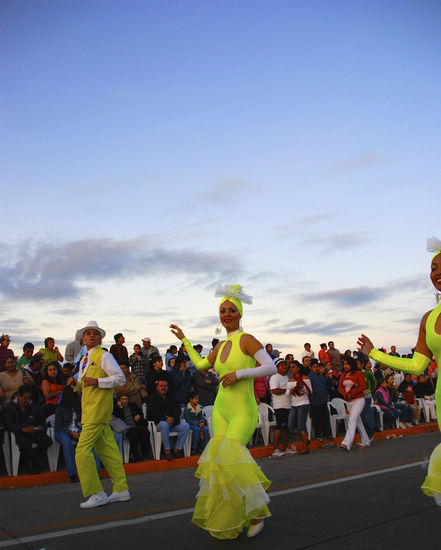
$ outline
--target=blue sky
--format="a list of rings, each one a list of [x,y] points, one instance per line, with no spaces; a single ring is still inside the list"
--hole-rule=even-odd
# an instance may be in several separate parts
[[[317,350],[320,342],[333,339],[341,350],[354,347],[359,331],[366,331],[378,345],[396,344],[402,352],[414,345],[420,316],[435,303],[428,275],[430,256],[425,250],[426,237],[440,235],[438,202],[440,185],[441,3],[421,0],[397,2],[290,1],[42,1],[18,2],[1,1],[1,151],[3,240],[0,279],[2,331],[10,333],[15,353],[28,338],[38,345],[50,334],[63,346],[89,319],[97,319],[110,335],[124,331],[129,347],[147,335],[164,350],[173,340],[167,329],[169,322],[180,322],[191,340],[209,344],[216,325],[217,300],[213,296],[217,282],[239,282],[256,298],[246,309],[244,327],[263,341],[299,355],[306,340]]]

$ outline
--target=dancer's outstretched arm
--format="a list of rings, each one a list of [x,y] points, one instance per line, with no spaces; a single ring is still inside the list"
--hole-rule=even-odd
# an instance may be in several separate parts
[[[391,356],[376,349],[375,349],[369,338],[363,334],[359,337],[357,342],[360,351],[374,360],[391,368],[412,374],[419,375],[424,371],[430,362],[432,357],[432,351],[427,347],[426,340],[426,322],[430,312],[429,310],[423,317],[421,321],[418,340],[412,359]]]
[[[201,358],[200,356],[193,347],[189,340],[185,336],[181,328],[178,325],[170,324],[171,332],[184,344],[187,353],[191,361],[195,367],[199,370],[204,370],[210,368],[214,363],[216,359],[219,344],[214,348],[206,358]]]

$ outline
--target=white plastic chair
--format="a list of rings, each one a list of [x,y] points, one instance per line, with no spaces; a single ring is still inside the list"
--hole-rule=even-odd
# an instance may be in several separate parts
[[[55,435],[55,414],[48,416],[46,421],[49,425],[47,429],[47,435],[52,439],[52,444],[47,450],[47,454],[50,472],[56,472],[58,467],[58,462],[60,447],[60,443],[56,440]]]
[[[255,430],[260,429],[265,446],[268,446],[270,439],[270,433],[271,427],[276,427],[275,414],[273,407],[265,403],[261,402],[258,406],[258,423]],[[269,420],[269,413],[272,412],[273,416],[273,420]]]
[[[5,461],[7,472],[9,476],[17,476],[19,467],[20,453],[19,448],[16,442],[15,433],[5,430],[4,437],[3,449]]]
[[[207,426],[209,430],[210,438],[214,437],[213,436],[213,429],[212,420],[213,406],[208,405],[203,407],[202,412],[203,416],[206,418],[207,422]]]
[[[152,421],[148,421],[148,427],[150,434],[150,441],[154,458],[156,460],[160,460],[162,444],[161,432],[157,430],[156,424]],[[183,447],[184,456],[188,458],[191,454],[191,430],[189,430],[185,441]],[[179,435],[178,432],[171,431],[169,435],[171,437],[176,437]]]
[[[433,401],[432,410],[431,407],[430,401],[423,398],[416,398],[418,405],[422,410],[422,413],[426,422],[430,422],[431,419],[436,420],[436,410]]]
[[[337,429],[337,423],[340,421],[344,421],[346,431],[348,428],[348,424],[349,416],[346,411],[346,403],[343,399],[339,398],[334,398],[329,402],[327,404],[329,413],[331,429],[332,435],[334,439],[336,437]],[[331,414],[331,405],[337,412],[337,414]]]

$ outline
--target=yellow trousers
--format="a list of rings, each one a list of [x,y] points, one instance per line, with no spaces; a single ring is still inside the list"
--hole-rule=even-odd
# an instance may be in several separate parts
[[[76,449],[75,460],[83,495],[85,497],[101,492],[103,488],[97,471],[96,464],[92,451],[94,449],[110,476],[113,486],[113,492],[121,492],[129,489],[124,468],[119,450],[110,427],[108,424],[87,424],[82,426],[80,438]]]

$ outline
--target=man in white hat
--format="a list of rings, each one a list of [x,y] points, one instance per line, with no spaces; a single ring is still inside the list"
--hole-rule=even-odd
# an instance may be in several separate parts
[[[140,351],[143,357],[146,359],[147,363],[149,362],[153,354],[154,355],[159,355],[159,351],[157,347],[151,344],[151,340],[150,337],[143,337],[142,342],[143,346]]]
[[[113,409],[113,388],[124,385],[126,378],[112,355],[101,348],[100,344],[106,332],[98,326],[97,321],[90,321],[87,326],[81,329],[82,338],[87,350],[80,360],[77,389],[82,392],[82,430],[76,451],[75,459],[83,495],[89,499],[80,504],[81,508],[92,508],[112,502],[130,500],[130,495],[120,453],[109,425]],[[113,486],[113,493],[108,497],[104,491],[97,471],[92,449],[95,450],[110,476]]]

